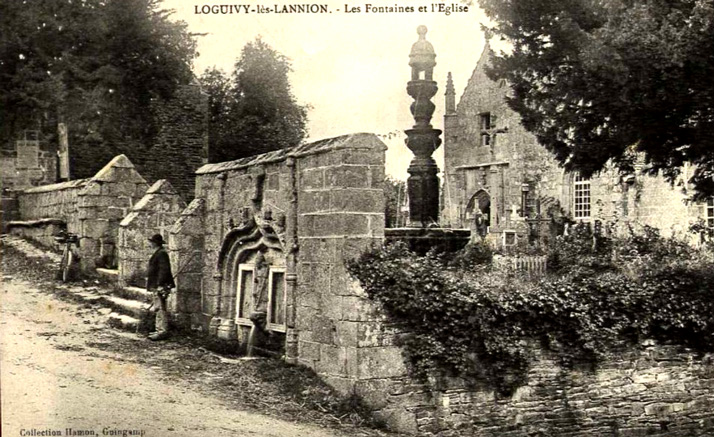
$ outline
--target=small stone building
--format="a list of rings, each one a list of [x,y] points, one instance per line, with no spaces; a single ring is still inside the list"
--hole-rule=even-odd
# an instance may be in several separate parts
[[[508,107],[505,98],[511,91],[505,80],[495,82],[487,77],[485,70],[493,53],[487,45],[458,104],[450,75],[447,85],[444,124],[445,183],[442,222],[455,227],[476,228],[480,226],[496,240],[505,244],[513,243],[528,231],[527,219],[541,218],[548,221],[561,215],[575,221],[642,224],[659,228],[665,235],[686,232],[691,224],[703,220],[714,228],[714,204],[711,199],[707,202],[692,202],[686,192],[689,169],[684,167],[681,179],[673,186],[662,178],[638,174],[624,178],[615,171],[607,169],[591,179],[583,179],[579,175],[565,172],[546,149],[522,125],[519,115]],[[646,167],[643,161],[636,166],[640,171]]]
[[[29,129],[22,131],[15,140],[0,143],[0,179],[3,193],[7,191],[18,190],[49,184],[56,182],[58,173],[57,164],[57,146],[48,141],[43,135],[38,125],[38,130]]]

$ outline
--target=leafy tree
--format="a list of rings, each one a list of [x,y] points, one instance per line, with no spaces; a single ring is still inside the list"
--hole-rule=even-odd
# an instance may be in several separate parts
[[[508,79],[514,92],[509,105],[521,115],[524,124],[566,169],[579,171],[586,177],[598,171],[610,160],[622,171],[631,172],[633,152],[642,152],[652,173],[661,172],[673,182],[686,161],[697,166],[691,180],[699,196],[714,194],[714,36],[714,2],[710,0],[478,0],[494,24],[491,32],[511,43],[512,52],[495,57],[491,77]]]
[[[215,135],[209,139],[209,161],[216,162],[231,160],[297,145],[306,135],[307,107],[298,105],[291,91],[288,77],[291,67],[288,59],[259,38],[244,47],[240,59],[237,61],[229,89],[225,75],[215,69],[207,71],[202,77],[202,82],[209,95],[212,125]]]
[[[209,106],[209,159],[210,162],[219,162],[224,154],[219,151],[218,146],[219,142],[227,135],[227,132],[230,128],[230,123],[228,122],[229,112],[233,102],[232,86],[231,79],[222,71],[214,67],[207,69],[199,79],[203,90],[208,94]]]
[[[407,203],[405,182],[390,177],[386,177],[384,182],[385,208],[385,226],[389,228],[404,226],[405,216],[400,212],[401,207]]]
[[[160,0],[85,0],[79,1],[48,0],[41,2],[19,1],[1,2],[0,9],[0,142],[11,141],[18,132],[29,127],[44,126],[45,138],[52,141],[57,121],[68,124],[75,165],[72,172],[75,177],[84,177],[95,173],[106,160],[117,153],[131,153],[132,148],[144,147],[153,133],[151,100],[170,97],[179,84],[187,83],[192,79],[191,62],[196,55],[194,35],[190,34],[185,23],[170,21],[171,11],[160,9]]]

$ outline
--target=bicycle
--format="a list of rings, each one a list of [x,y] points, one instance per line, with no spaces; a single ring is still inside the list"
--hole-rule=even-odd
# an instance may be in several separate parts
[[[74,268],[78,257],[74,253],[72,249],[72,245],[79,247],[79,239],[77,234],[69,233],[65,231],[62,231],[53,238],[59,244],[65,244],[57,275],[57,278],[63,282],[68,282],[72,277],[75,270]]]

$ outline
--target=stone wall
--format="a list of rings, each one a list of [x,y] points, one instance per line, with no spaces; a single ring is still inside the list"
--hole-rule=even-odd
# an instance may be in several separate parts
[[[143,198],[137,202],[119,224],[118,237],[118,252],[119,284],[123,286],[130,285],[145,287],[147,261],[153,252],[147,240],[154,234],[162,234],[165,242],[169,241],[169,232],[181,213],[187,206],[180,196],[167,180],[157,180],[146,192]]]
[[[204,166],[198,171],[196,199],[182,215],[172,231],[170,249],[175,260],[202,249],[200,291],[197,273],[192,271],[179,279],[177,307],[190,312],[195,326],[221,338],[246,343],[249,327],[237,322],[236,263],[252,263],[251,249],[262,251],[270,264],[285,271],[287,313],[284,331],[274,334],[283,339],[286,358],[289,362],[299,362],[311,368],[344,393],[350,393],[361,383],[369,393],[368,385],[404,373],[399,350],[393,344],[393,336],[383,328],[381,317],[345,269],[345,263],[373,245],[381,244],[384,237],[384,145],[375,135],[355,134],[317,142],[241,160]]]
[[[384,236],[384,198],[381,189],[384,178],[384,144],[372,137],[366,136],[348,139],[343,150],[306,157],[297,163],[299,180],[298,203],[298,232],[299,254],[297,262],[296,329],[298,333],[298,361],[314,370],[343,393],[350,393],[360,380],[399,373],[402,366],[388,367],[395,350],[387,346],[380,330],[381,318],[366,298],[363,291],[350,277],[345,268],[346,261],[357,257],[371,246],[381,244]]]
[[[78,195],[89,180],[83,179],[27,189],[16,194],[17,206],[17,213],[13,220],[3,224],[12,234],[19,235],[32,240],[44,247],[59,250],[60,246],[54,241],[54,236],[62,230],[74,233],[79,233],[76,224],[72,219],[77,210]]]
[[[46,248],[57,251],[61,251],[63,246],[54,240],[55,236],[66,229],[68,224],[63,220],[49,218],[29,221],[13,221],[7,224],[7,232],[32,241]]]
[[[331,139],[235,161],[204,166],[198,171],[196,198],[206,202],[202,221],[205,230],[201,292],[201,312],[205,329],[222,338],[244,341],[247,331],[235,323],[236,291],[228,276],[233,274],[230,266],[224,265],[234,245],[244,242],[248,235],[259,229],[263,236],[249,244],[271,246],[264,251],[279,253],[277,263],[286,269],[288,318],[287,338],[304,329],[301,355],[315,367],[330,374],[328,359],[320,360],[321,344],[335,353],[340,352],[332,336],[326,338],[323,332],[337,328],[338,322],[349,320],[336,310],[359,299],[344,291],[347,278],[341,259],[348,254],[356,255],[359,251],[382,238],[384,225],[384,201],[381,187],[384,177],[384,145],[374,135],[358,134]],[[317,317],[318,334],[312,331],[305,318],[309,313]],[[320,278],[310,278],[312,270],[320,270]],[[199,222],[198,217],[186,217],[187,222]],[[294,340],[290,347],[297,348]],[[335,370],[335,375],[345,375]]]
[[[84,187],[77,195],[77,212],[69,223],[70,229],[77,229],[80,236],[80,245],[81,265],[83,270],[90,271],[98,266],[112,268],[116,268],[117,264],[116,246],[118,241],[119,225],[121,221],[144,195],[148,187],[143,177],[138,173],[129,159],[124,155],[118,155],[88,181]]]
[[[90,179],[81,179],[71,181],[32,188],[23,191],[18,194],[18,200],[20,217],[25,221],[46,218],[54,218],[63,220],[68,223],[71,217],[77,212],[78,195]],[[70,230],[71,233],[77,230]]]
[[[714,363],[710,356],[704,357],[682,349],[648,343],[639,350],[624,351],[611,355],[595,372],[590,369],[562,369],[550,357],[542,355],[529,373],[528,382],[509,397],[498,396],[489,388],[467,388],[463,381],[455,379],[440,382],[426,402],[413,402],[409,408],[416,413],[416,425],[420,435],[497,437],[558,436],[708,436],[714,434]]]
[[[115,268],[117,264],[116,247],[120,222],[143,196],[149,186],[125,155],[118,155],[95,175],[91,178],[78,180],[32,188],[18,194],[19,214],[17,223],[9,223],[10,228],[16,228],[14,233],[34,239],[46,247],[57,247],[52,237],[61,229],[66,227],[67,231],[78,235],[80,240],[79,252],[82,268],[86,271],[91,271],[98,266]]]

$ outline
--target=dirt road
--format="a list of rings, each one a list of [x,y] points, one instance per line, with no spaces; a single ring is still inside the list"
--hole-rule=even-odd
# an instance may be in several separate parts
[[[197,382],[177,378],[158,363],[175,370],[182,369],[186,363],[174,359],[155,344],[132,334],[118,332],[104,326],[101,316],[94,308],[85,308],[54,298],[26,280],[4,276],[0,295],[0,377],[2,404],[2,436],[96,435],[193,436],[307,436],[314,437],[347,435],[339,431],[306,424],[298,424],[248,411],[242,411],[225,396],[213,396],[196,387]],[[100,345],[118,342],[142,350],[149,356],[164,354],[162,361],[143,360]],[[209,372],[202,371],[203,381],[216,377]],[[197,372],[189,366],[184,373]]]

